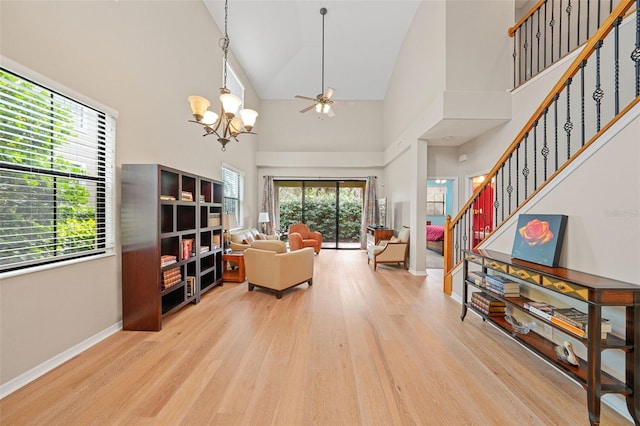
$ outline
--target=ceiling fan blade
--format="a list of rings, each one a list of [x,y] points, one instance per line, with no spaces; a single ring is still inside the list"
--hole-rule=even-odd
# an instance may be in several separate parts
[[[308,107],[301,110],[300,113],[304,113],[310,110],[315,108],[315,104],[309,106]]]
[[[305,100],[316,101],[316,98],[306,97],[307,96],[296,95],[295,98],[301,99]]]
[[[332,99],[332,104],[336,105],[349,106],[353,106],[353,102],[349,101],[333,100]]]
[[[323,95],[324,98],[329,99],[332,97],[336,89],[329,87],[328,86]]]

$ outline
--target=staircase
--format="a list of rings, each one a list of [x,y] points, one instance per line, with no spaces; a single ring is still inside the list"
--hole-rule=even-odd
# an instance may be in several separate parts
[[[485,178],[483,184],[479,186],[453,219],[447,218],[445,229],[444,258],[445,278],[444,291],[451,295],[453,273],[462,261],[462,250],[477,246],[496,232],[557,177],[583,155],[629,112],[640,103],[640,0],[622,0],[614,9],[611,2],[611,12],[581,48],[562,76]],[[510,32],[518,37],[519,42],[514,41],[514,86],[533,76],[532,66],[540,61],[534,59],[530,42],[535,39],[540,53],[540,36],[533,34],[534,22],[539,21],[547,2],[541,0]],[[518,45],[526,37],[524,55],[518,55]],[[525,56],[525,60],[515,62],[517,56]],[[580,28],[574,39],[580,42]],[[553,38],[543,44],[554,45]],[[517,77],[520,72],[525,76],[523,81]],[[567,8],[571,16],[571,1]],[[559,51],[556,60],[562,56]],[[568,17],[566,23],[573,22]]]

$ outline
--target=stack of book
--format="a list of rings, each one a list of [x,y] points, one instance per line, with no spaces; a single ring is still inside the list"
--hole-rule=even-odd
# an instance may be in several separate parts
[[[500,301],[489,295],[483,292],[473,292],[471,298],[471,306],[478,311],[488,316],[504,316],[506,305],[504,301]]]
[[[562,329],[574,334],[585,339],[588,335],[588,314],[582,312],[574,308],[558,308],[545,302],[528,301],[523,306],[532,313],[557,325]],[[601,339],[607,339],[607,333],[612,332],[612,326],[608,319],[601,319]]]
[[[479,271],[469,271],[467,274],[467,278],[476,285],[482,287],[486,287],[485,276],[486,278],[487,274],[483,272]]]
[[[221,224],[221,213],[211,212],[213,213],[209,213],[208,218],[208,225],[209,227],[220,226]]]
[[[504,297],[520,297],[520,287],[518,283],[511,281],[504,277],[499,275],[486,275],[485,277],[486,289],[500,295]]]
[[[176,200],[176,197],[172,195],[162,195],[161,193],[160,198],[162,200]]]
[[[181,191],[180,198],[181,201],[193,201],[193,196],[192,192],[186,191]]]
[[[172,255],[161,255],[161,267],[164,267],[172,264],[177,262],[176,256]]]
[[[186,279],[186,283],[187,297],[191,297],[195,295],[195,277],[193,276],[187,276]]]
[[[167,289],[177,284],[182,281],[181,272],[180,268],[173,268],[163,272],[163,279],[162,290]]]

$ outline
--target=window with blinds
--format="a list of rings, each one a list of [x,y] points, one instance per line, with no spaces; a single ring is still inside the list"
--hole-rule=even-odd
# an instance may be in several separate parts
[[[114,247],[113,214],[113,164],[115,141],[115,117],[83,104],[0,67],[0,272],[26,268],[69,259],[104,253]]]
[[[224,214],[234,214],[238,225],[242,227],[242,203],[243,181],[243,175],[239,172],[223,165],[223,186],[224,190],[223,203]]]

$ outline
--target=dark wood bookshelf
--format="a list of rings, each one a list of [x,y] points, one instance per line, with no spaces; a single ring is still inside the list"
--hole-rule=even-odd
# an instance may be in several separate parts
[[[198,303],[203,293],[222,284],[222,247],[212,247],[212,241],[222,241],[222,226],[208,226],[209,214],[222,215],[223,191],[222,182],[156,164],[124,164],[122,168],[122,195],[121,216],[123,329],[128,330],[161,331],[163,317],[173,313],[190,303]],[[180,268],[181,281],[163,290],[163,271]],[[175,255],[177,262],[162,267],[161,255]],[[187,276],[195,277],[195,288],[193,294],[188,294]],[[192,241],[191,251],[185,252],[188,240]],[[190,192],[192,201],[181,198]],[[201,251],[201,245],[209,248]]]
[[[552,268],[512,258],[507,254],[490,250],[474,249],[464,251],[463,273],[464,277],[461,320],[469,309],[481,316],[483,320],[489,323],[544,359],[584,387],[587,392],[587,406],[590,424],[599,424],[601,396],[607,393],[618,393],[625,397],[629,411],[636,424],[640,424],[640,352],[635,348],[640,339],[640,286],[559,267]],[[538,322],[581,342],[587,349],[586,360],[580,358],[580,366],[574,366],[559,360],[555,351],[557,343],[536,332],[518,333],[503,316],[488,316],[471,306],[469,288],[485,291],[485,287],[468,278],[469,263],[481,266],[481,272],[504,276],[525,286],[532,286],[552,293],[555,299],[570,298],[582,302],[588,315],[587,337],[579,336],[559,325],[529,311],[524,304],[532,300],[525,297],[504,297],[490,291],[485,292],[498,300],[504,301],[511,310],[523,312],[532,317]],[[602,308],[606,306],[619,306],[625,308],[626,321],[625,334],[622,338],[608,332],[605,339],[601,339]],[[601,356],[604,349],[619,350],[625,352],[625,377],[622,381],[602,370]]]

